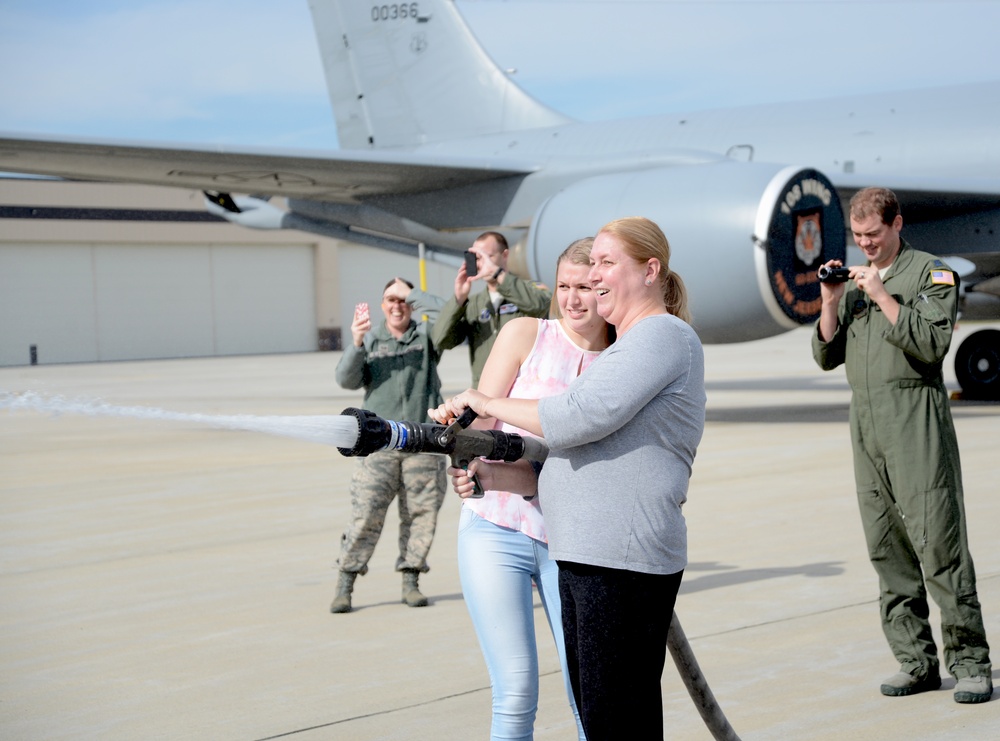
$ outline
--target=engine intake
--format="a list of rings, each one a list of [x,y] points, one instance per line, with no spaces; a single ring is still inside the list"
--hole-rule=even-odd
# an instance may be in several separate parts
[[[591,234],[613,218],[644,215],[660,225],[671,244],[671,268],[680,274],[688,289],[695,328],[705,343],[740,342],[768,337],[816,321],[821,308],[817,268],[830,259],[846,259],[846,226],[840,201],[832,183],[818,171],[806,168],[731,161],[722,162],[674,168],[657,168],[598,176],[574,183],[547,200],[536,213],[524,247],[528,266],[542,281],[554,286],[555,258],[572,240]]]

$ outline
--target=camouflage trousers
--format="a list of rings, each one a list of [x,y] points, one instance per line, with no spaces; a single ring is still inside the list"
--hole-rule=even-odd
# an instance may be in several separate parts
[[[429,570],[426,561],[435,533],[438,513],[444,500],[446,491],[445,457],[437,454],[408,454],[397,451],[379,451],[361,459],[351,482],[351,521],[341,540],[341,551],[338,565],[340,570],[365,574],[384,525],[387,511],[393,499],[397,499],[399,514],[399,553],[395,570],[413,569],[423,573]]]

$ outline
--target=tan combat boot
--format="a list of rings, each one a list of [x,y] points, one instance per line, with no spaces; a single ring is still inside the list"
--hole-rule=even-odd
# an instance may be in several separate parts
[[[330,613],[346,613],[352,610],[351,597],[355,580],[357,576],[357,572],[347,572],[341,571],[339,574],[337,593],[330,607]]]
[[[418,580],[419,572],[414,569],[406,569],[402,571],[402,597],[401,601],[411,607],[420,607],[428,605],[428,599],[419,591],[418,584]]]

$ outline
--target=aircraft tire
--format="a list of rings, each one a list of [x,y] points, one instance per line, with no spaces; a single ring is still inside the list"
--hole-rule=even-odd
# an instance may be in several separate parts
[[[966,338],[959,347],[955,359],[955,373],[965,398],[993,400],[1000,399],[1000,331],[989,329],[975,332]]]

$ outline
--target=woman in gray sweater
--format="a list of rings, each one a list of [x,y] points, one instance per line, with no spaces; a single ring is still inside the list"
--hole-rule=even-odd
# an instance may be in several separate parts
[[[549,530],[550,556],[558,561],[566,648],[572,685],[588,741],[619,738],[625,726],[631,739],[663,739],[660,681],[665,660],[667,631],[687,558],[686,527],[682,511],[695,454],[703,432],[705,411],[704,364],[701,343],[689,323],[686,292],[680,277],[669,270],[669,245],[659,226],[645,218],[631,217],[605,224],[594,240],[590,280],[598,297],[598,313],[616,328],[618,339],[561,394],[536,400],[487,397],[470,388],[435,410],[439,422],[472,406],[482,417],[492,417],[543,436],[551,449],[536,486]],[[478,460],[469,469],[488,476],[488,465]],[[455,479],[458,493],[468,494],[467,479]]]

